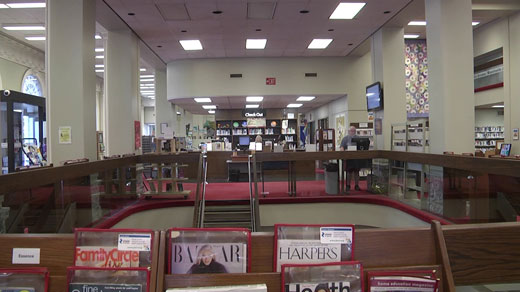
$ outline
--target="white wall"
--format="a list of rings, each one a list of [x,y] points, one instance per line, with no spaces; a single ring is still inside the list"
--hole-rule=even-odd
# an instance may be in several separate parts
[[[144,123],[147,124],[154,124],[155,122],[155,108],[153,107],[144,107]]]
[[[498,113],[503,110],[491,109],[476,109],[475,112],[475,126],[477,127],[492,126],[504,126],[504,115],[498,115]]]
[[[168,91],[168,99],[194,97],[264,95],[309,95],[332,94],[342,95],[346,93],[346,69],[349,65],[346,57],[324,57],[316,58],[306,57],[304,58],[236,58],[214,59],[195,59],[175,61],[167,65]],[[265,85],[266,77],[276,77],[276,86]],[[303,74],[308,72],[317,73],[318,78],[305,78]],[[244,78],[229,78],[232,73],[242,73]]]
[[[520,128],[520,85],[518,81],[520,78],[520,57],[518,53],[520,50],[520,12],[511,16],[506,17],[485,25],[475,30],[473,35],[474,41],[474,55],[477,56],[501,47],[503,48],[504,72],[504,87],[480,92],[475,94],[475,104],[480,105],[493,103],[504,102],[504,124],[505,130],[504,134],[506,143],[513,143],[512,154],[520,154],[520,141],[511,141],[512,129],[516,128]]]
[[[369,52],[361,57],[348,57],[350,66],[347,69],[347,82],[346,80],[348,99],[347,98],[348,106],[348,114],[346,120],[348,124],[358,122],[368,122],[368,116],[366,100],[366,86],[373,83],[372,74],[371,57],[371,53]]]

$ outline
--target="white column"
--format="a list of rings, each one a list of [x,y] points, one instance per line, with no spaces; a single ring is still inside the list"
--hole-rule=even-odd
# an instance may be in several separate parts
[[[47,103],[48,149],[49,160],[54,164],[58,164],[64,160],[82,158],[96,159],[96,79],[94,70],[95,26],[95,1],[85,0],[47,0],[46,19],[47,32],[46,53],[47,83],[48,94]],[[71,144],[59,144],[59,127],[71,127]]]
[[[139,152],[135,148],[135,140],[134,121],[140,121],[140,104],[138,96],[139,76],[139,57],[138,38],[129,30],[123,30],[119,31],[108,31],[105,52],[105,129],[106,151],[108,156],[115,155],[119,155]]]
[[[452,151],[456,153],[474,152],[474,108],[473,53],[472,15],[471,0],[429,0],[425,2],[427,27],[428,53],[428,71],[430,115],[430,153],[441,153],[445,151]]]
[[[157,69],[155,72],[155,93],[156,129],[156,137],[167,137],[169,133],[161,133],[161,124],[167,124],[170,131],[174,131],[177,127],[175,107],[172,103],[167,100],[167,84],[166,71]]]
[[[379,81],[382,85],[383,91],[384,109],[376,112],[376,118],[383,118],[382,135],[376,135],[375,142],[376,149],[391,150],[391,125],[397,123],[402,123],[406,122],[406,104],[404,58],[404,28],[382,28],[373,35],[372,40],[372,64],[373,82]]]

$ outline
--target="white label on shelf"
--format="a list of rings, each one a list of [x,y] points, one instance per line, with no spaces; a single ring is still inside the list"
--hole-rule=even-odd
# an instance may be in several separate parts
[[[151,234],[119,234],[118,246],[118,250],[129,251],[151,251]]]
[[[13,248],[12,255],[12,264],[40,264],[40,249],[38,248]]]
[[[348,244],[352,242],[352,234],[353,230],[352,227],[320,227],[320,242],[323,244]]]
[[[368,123],[359,123],[359,128],[368,128]]]

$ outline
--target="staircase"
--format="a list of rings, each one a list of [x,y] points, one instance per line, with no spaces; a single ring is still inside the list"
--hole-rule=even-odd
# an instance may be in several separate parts
[[[203,227],[218,228],[227,227],[252,229],[251,213],[249,201],[227,201],[228,204],[224,205],[220,204],[214,204],[210,201],[206,201],[206,205],[204,211]]]

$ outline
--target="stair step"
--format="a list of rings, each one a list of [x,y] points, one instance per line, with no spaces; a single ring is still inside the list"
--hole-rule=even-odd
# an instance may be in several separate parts
[[[214,228],[223,227],[235,227],[246,228],[251,229],[251,223],[249,222],[236,222],[222,223],[214,222],[216,223],[211,222],[213,223],[204,223],[204,227],[210,227]]]
[[[241,216],[217,216],[205,215],[204,218],[204,222],[229,222],[246,221],[250,221],[250,215],[248,214]]]
[[[248,204],[247,206],[206,206],[205,209],[206,212],[227,212],[248,211],[249,213],[250,208]]]

